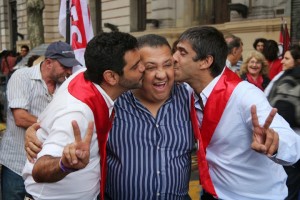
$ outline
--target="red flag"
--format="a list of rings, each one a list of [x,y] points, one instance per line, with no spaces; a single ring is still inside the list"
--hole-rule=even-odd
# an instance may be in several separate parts
[[[94,35],[93,32],[89,8],[86,0],[70,0],[70,16],[71,14],[70,21],[70,41],[75,53],[76,59],[79,60],[82,65],[85,66],[84,58],[84,54],[86,46],[89,40],[93,38]],[[66,37],[66,0],[61,0],[60,14],[59,19],[59,31],[62,36]],[[72,71],[76,71],[81,66],[76,66]]]
[[[282,55],[281,53],[282,57],[283,57],[285,53],[289,48],[290,44],[290,38],[288,29],[287,25],[287,21],[283,22],[283,19],[282,21],[280,34],[279,41],[279,45],[283,46],[282,47]]]
[[[284,35],[283,45],[284,53],[289,49],[290,43],[290,38],[288,29],[286,20],[285,22]]]

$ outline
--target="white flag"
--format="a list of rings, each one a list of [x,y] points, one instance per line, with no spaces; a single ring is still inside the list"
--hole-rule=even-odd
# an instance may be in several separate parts
[[[92,26],[90,14],[87,2],[87,0],[70,0],[70,42],[75,54],[77,60],[85,67],[84,54],[86,46],[89,40],[93,38],[94,35]],[[66,0],[61,0],[60,12],[59,21],[59,30],[60,34],[66,38]],[[81,66],[76,66],[72,71],[76,71]]]

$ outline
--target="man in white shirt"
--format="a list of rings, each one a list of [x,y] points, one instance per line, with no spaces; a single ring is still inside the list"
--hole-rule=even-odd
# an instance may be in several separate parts
[[[204,189],[202,200],[211,199],[240,199],[247,200],[262,199],[266,200],[283,199],[287,196],[286,177],[283,167],[278,164],[291,165],[299,160],[300,144],[300,137],[294,133],[285,120],[276,113],[276,109],[272,109],[262,91],[245,81],[241,81],[237,75],[224,66],[227,54],[227,46],[222,33],[213,27],[195,27],[187,30],[180,37],[174,54],[175,64],[175,80],[188,83],[191,87],[191,91],[195,93],[195,117],[199,122],[194,127],[195,132],[199,131],[198,144],[198,155],[203,157],[199,165],[201,184]],[[201,109],[201,101],[205,106]]]
[[[25,181],[27,196],[34,199],[44,199],[71,200],[80,199],[96,200],[101,186],[101,191],[105,190],[106,162],[106,143],[114,114],[113,109],[114,102],[119,95],[130,89],[141,87],[145,67],[140,63],[141,58],[137,48],[137,39],[127,33],[117,32],[111,32],[109,33],[102,33],[96,36],[88,43],[85,53],[86,72],[80,71],[72,76],[63,84],[53,100],[40,116],[41,126],[37,133],[39,140],[43,142],[43,147],[35,163],[33,164],[27,161],[23,171],[23,177]],[[71,152],[80,145],[86,146],[84,159],[76,154],[80,158],[74,163],[67,162],[70,158],[68,152]],[[83,135],[78,134],[74,137],[71,122],[76,120]],[[91,126],[90,121],[95,121],[95,127],[92,135],[84,136],[84,130]],[[105,194],[102,191],[101,200]],[[84,138],[82,142],[80,138]]]
[[[26,159],[24,148],[24,135],[27,128],[37,121],[37,116],[42,112],[52,99],[54,94],[57,90],[61,83],[65,81],[67,77],[71,76],[73,66],[81,64],[75,59],[75,56],[71,46],[64,42],[58,41],[50,44],[45,53],[45,57],[44,61],[29,68],[23,68],[15,71],[12,75],[7,86],[7,97],[8,101],[7,118],[7,128],[0,144],[0,162],[2,165],[1,177],[2,193],[2,200],[6,199],[23,200],[25,195],[24,181],[21,175]]]

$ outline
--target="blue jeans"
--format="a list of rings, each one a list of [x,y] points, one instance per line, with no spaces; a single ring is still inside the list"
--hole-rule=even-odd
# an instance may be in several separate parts
[[[25,189],[24,182],[23,178],[19,175],[15,173],[6,167],[4,166],[2,166],[1,177],[1,183],[2,199],[5,200],[24,200],[25,194],[26,193]]]

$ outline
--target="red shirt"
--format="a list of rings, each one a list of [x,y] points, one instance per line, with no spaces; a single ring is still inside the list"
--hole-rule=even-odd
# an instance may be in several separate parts
[[[271,81],[274,77],[275,76],[280,72],[282,71],[282,68],[281,59],[277,58],[279,59],[277,59],[273,61],[268,61],[269,63],[269,77]]]

